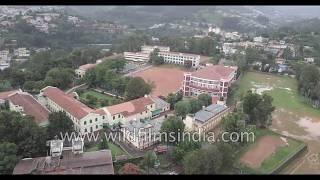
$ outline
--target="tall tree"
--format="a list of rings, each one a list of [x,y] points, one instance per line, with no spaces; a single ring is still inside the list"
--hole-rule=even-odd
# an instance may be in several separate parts
[[[183,131],[184,133],[185,126],[184,122],[179,118],[175,116],[170,116],[162,123],[160,132],[166,134],[166,136],[162,136],[161,138],[167,138],[162,140],[164,140],[164,142],[176,144],[182,141]]]
[[[56,136],[60,137],[61,132],[64,136],[65,133],[70,133],[74,131],[74,128],[72,120],[67,116],[65,112],[60,111],[58,112],[53,112],[49,114],[49,119],[48,117],[49,123],[49,124],[47,128],[47,133],[49,138],[52,139]]]
[[[152,52],[150,54],[150,60],[149,60],[152,64],[156,65],[160,65],[164,63],[164,59],[161,55],[160,57],[159,54],[160,50],[157,48]]]
[[[198,97],[198,100],[201,101],[202,105],[205,106],[210,106],[208,105],[212,104],[212,97],[209,95],[205,93],[202,93],[204,94],[200,94]]]
[[[73,72],[71,69],[63,68],[54,68],[49,71],[48,72],[45,79],[45,84],[48,85],[57,87],[63,89],[67,88],[72,82],[73,76]]]
[[[126,99],[129,100],[135,99],[141,97],[150,93],[152,89],[150,85],[144,81],[141,77],[135,77],[131,79],[130,80],[127,85],[126,90]]]
[[[208,145],[210,146],[192,152],[187,154],[187,155],[184,159],[183,163],[184,171],[185,174],[218,174],[222,166],[223,160],[223,152],[220,152],[216,145]]]
[[[177,116],[182,116],[180,117],[185,118],[187,114],[191,112],[192,108],[191,110],[191,106],[189,101],[180,101],[176,103],[174,109]]]
[[[250,124],[254,124],[261,128],[264,128],[270,125],[271,125],[271,114],[275,109],[274,105],[273,107],[272,105],[272,101],[273,101],[272,97],[266,94],[261,95],[248,91],[247,95],[244,97],[243,104],[243,112],[249,115],[249,119],[248,123]]]
[[[44,128],[39,127],[34,121],[33,117],[27,116],[23,116],[19,113],[15,112],[1,111],[0,114],[0,143],[4,142],[8,142],[13,143],[17,145],[17,153],[22,157],[29,157],[40,156],[45,155],[46,149],[46,138],[47,136]]]
[[[108,149],[109,148],[108,143],[108,142],[105,136],[103,136],[99,144],[99,148],[100,150],[104,149]]]
[[[148,151],[144,156],[142,163],[147,169],[147,173],[149,174],[149,172],[150,168],[154,167],[155,163],[157,159],[157,157],[154,151]]]

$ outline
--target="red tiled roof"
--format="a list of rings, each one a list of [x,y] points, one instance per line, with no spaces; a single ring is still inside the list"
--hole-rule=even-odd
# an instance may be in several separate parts
[[[90,69],[95,67],[97,64],[84,64],[86,65],[79,66],[79,69],[86,71]]]
[[[18,92],[22,92],[19,90],[12,90],[10,91],[0,92],[0,99],[4,100],[8,98],[9,96]]]
[[[148,109],[145,107],[154,103],[150,97],[142,97],[137,99],[123,103],[111,106],[106,107],[106,108],[111,114],[112,115],[121,113],[124,117],[128,116],[142,112]]]
[[[16,94],[9,96],[8,100],[15,105],[18,105],[23,107],[23,111],[25,114],[33,116],[37,124],[48,122],[48,117],[49,111],[36,101],[31,95],[27,94],[22,94],[16,93]]]
[[[230,67],[226,67],[222,65],[212,65],[214,66],[209,66],[199,70],[192,73],[192,77],[193,76],[206,79],[215,80],[226,79],[228,78],[230,74],[234,73],[235,69],[234,69]]]
[[[80,119],[84,117],[89,113],[95,111],[84,104],[69,96],[59,89],[55,87],[46,87],[43,92],[44,92],[44,95],[53,101],[61,107],[67,112],[78,119]]]

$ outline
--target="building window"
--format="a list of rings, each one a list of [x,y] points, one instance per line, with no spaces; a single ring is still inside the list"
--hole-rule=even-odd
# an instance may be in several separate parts
[[[152,108],[152,104],[150,107]]]
[[[119,113],[118,118],[120,118],[120,114]]]
[[[88,122],[84,121],[84,125],[88,124],[86,123]]]
[[[96,123],[98,120],[96,117],[95,119]]]
[[[84,132],[87,132],[87,129],[85,127]]]
[[[113,120],[115,120],[115,116],[113,116]]]
[[[98,125],[96,125],[96,129],[98,129]]]
[[[90,120],[90,123],[92,123],[92,120]]]

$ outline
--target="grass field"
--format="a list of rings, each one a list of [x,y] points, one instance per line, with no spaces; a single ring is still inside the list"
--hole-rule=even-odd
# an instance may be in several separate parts
[[[115,144],[111,142],[108,142],[109,150],[110,148],[113,158],[120,155],[126,155],[126,153],[119,147]],[[86,150],[88,152],[93,151],[97,151],[99,150],[98,145],[97,143],[95,146],[91,147]]]
[[[311,114],[320,117],[320,111],[311,107],[306,101],[303,97],[298,94],[297,83],[296,79],[286,76],[275,75],[253,72],[248,72],[244,74],[240,81],[240,85],[238,91],[234,94],[235,98],[239,98],[243,94],[250,89],[260,85],[268,87],[272,87],[273,89],[269,91],[263,91],[272,96],[274,100],[273,101],[273,105],[277,108],[283,108],[287,110],[296,112],[300,114],[310,113]]]
[[[88,90],[81,94],[80,95],[80,100],[89,106],[94,108],[98,108],[103,107],[102,101],[106,101],[108,102],[107,105],[111,105],[116,104],[121,102],[121,100],[114,97],[109,96],[92,90]],[[87,102],[88,102],[87,96],[90,95],[97,98],[97,101],[92,104],[88,104]]]
[[[243,165],[242,166],[242,170],[247,173],[260,174],[269,174],[277,168],[280,164],[289,159],[303,146],[305,145],[303,142],[295,140],[291,138],[286,138],[289,145],[287,146],[283,146],[279,147],[266,159],[261,163],[260,167],[256,168],[251,168],[247,166]],[[254,148],[256,148],[257,144],[263,137],[270,136],[278,138],[282,137],[280,135],[275,133],[270,130],[266,129],[260,129],[255,131],[256,137],[256,138],[255,142],[242,147],[239,152],[237,157],[238,161],[239,161],[242,156],[248,151]]]
[[[272,115],[273,119],[271,129],[276,132],[305,142],[308,146],[308,153],[291,163],[282,173],[318,173],[320,170],[320,165],[311,165],[307,158],[310,155],[319,153],[320,145],[320,134],[319,130],[320,126],[320,110],[312,107],[298,92],[296,79],[290,77],[256,72],[248,72],[242,76],[241,79],[237,82],[238,86],[237,90],[230,97],[230,99],[239,99],[247,91],[253,88],[257,92],[269,94],[273,97],[273,104],[276,108]],[[290,150],[290,146],[289,149],[281,149],[273,156],[275,156],[261,165],[266,169],[269,169],[272,165],[274,161]]]

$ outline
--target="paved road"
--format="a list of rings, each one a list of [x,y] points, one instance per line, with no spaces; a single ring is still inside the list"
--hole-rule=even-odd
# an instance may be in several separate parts
[[[82,83],[84,84],[81,84],[77,86],[75,86],[65,92],[67,94],[68,94],[74,91],[78,88],[82,87],[86,85],[86,83]]]

